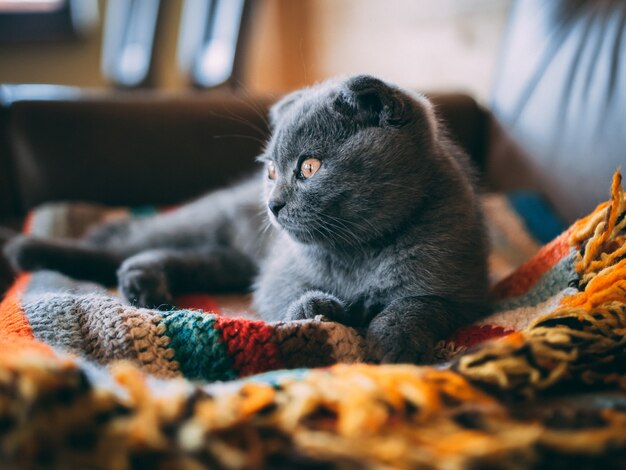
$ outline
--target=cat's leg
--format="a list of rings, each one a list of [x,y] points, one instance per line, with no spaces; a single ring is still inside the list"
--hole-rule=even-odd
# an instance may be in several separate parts
[[[332,320],[341,321],[345,313],[345,302],[334,296],[318,289],[312,288],[311,283],[306,280],[299,269],[295,268],[293,258],[271,254],[264,264],[264,270],[257,280],[254,291],[253,306],[260,316],[266,321],[283,321],[313,319],[320,314]]]
[[[47,269],[60,271],[69,276],[75,277],[108,285],[115,285],[116,279],[115,272],[125,256],[118,253],[89,246],[79,244],[74,240],[45,239],[24,235],[18,235],[10,240],[4,247],[4,254],[16,271],[34,271]]]
[[[248,290],[257,271],[257,266],[251,258],[232,248],[221,246],[212,246],[197,250],[184,250],[158,249],[144,251],[125,260],[117,271],[119,291],[130,303],[144,307],[157,307],[164,304],[171,304],[174,296],[188,292],[209,292],[213,293],[238,292]]]
[[[125,242],[132,229],[133,226],[144,221],[126,217],[117,219],[109,220],[98,224],[88,229],[81,243],[91,246],[106,247],[111,247],[117,244]]]
[[[433,359],[434,347],[437,341],[450,335],[455,329],[464,324],[468,324],[478,316],[476,307],[465,305],[436,296],[417,296],[398,299],[392,302],[370,322],[366,337],[370,355],[374,359],[384,363],[427,363]]]

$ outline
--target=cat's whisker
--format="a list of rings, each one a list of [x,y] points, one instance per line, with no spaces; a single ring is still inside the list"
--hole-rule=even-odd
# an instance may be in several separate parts
[[[394,187],[394,188],[403,189],[407,190],[414,191],[419,198],[420,193],[421,195],[419,188],[413,185],[407,185],[391,182],[386,182],[382,181],[384,182],[376,182],[375,185]]]
[[[335,242],[326,234],[320,229],[316,227],[314,227],[315,230],[321,237],[322,238],[330,244],[334,251],[335,250],[337,249]]]
[[[360,219],[359,220],[365,223],[365,226],[362,225],[356,222],[351,222],[355,227],[359,228],[365,230],[363,231],[371,230],[377,238],[384,235],[383,231],[378,227],[372,223],[369,219],[365,217],[355,213],[356,214],[352,214]],[[339,219],[347,222],[349,222],[344,219]]]
[[[326,224],[327,228],[332,234],[336,235],[346,242],[349,246],[355,243],[348,236],[352,236],[358,242],[358,238],[351,232],[346,228],[339,225],[333,223],[329,220],[325,218],[327,216],[324,214],[319,214],[321,217],[321,221]],[[332,228],[334,228],[338,231],[333,231]]]
[[[334,220],[345,233],[353,237],[358,244],[359,238],[350,228],[345,222],[340,220],[336,218],[331,219]]]
[[[237,86],[248,99],[246,100],[240,98],[240,102],[246,105],[258,116],[259,116],[269,129],[271,127],[268,119],[266,110],[262,108],[260,104],[256,102],[252,94],[244,84],[239,80],[235,80],[235,83]]]
[[[346,243],[351,246],[359,246],[359,240],[357,236],[353,232],[346,228],[341,226],[333,225],[337,232],[333,232],[338,235],[342,234],[342,239],[346,240]],[[330,223],[327,220],[326,223]]]
[[[213,136],[214,139],[229,138],[239,138],[251,140],[261,145],[263,145],[266,143],[263,140],[253,136],[240,134],[224,134],[222,135],[217,135]]]
[[[326,214],[320,213],[321,218],[326,225],[326,229],[334,235],[339,237],[346,242],[347,245],[351,247],[357,248],[361,251],[364,256],[366,255],[365,249],[362,243],[360,238],[351,230],[344,224],[338,225],[330,221],[328,217],[333,217]],[[332,230],[333,227],[337,230]]]
[[[324,221],[329,224],[330,224],[329,218],[342,225],[332,224],[343,233],[355,239],[353,243],[348,242],[348,244],[354,247],[358,247],[364,256],[368,255],[367,254],[364,245],[362,242],[362,238],[356,234],[346,225],[349,223],[361,229],[362,230],[367,231],[367,226],[363,226],[357,223],[329,215],[330,214],[319,214],[322,216],[328,218]],[[371,226],[374,232],[375,236],[382,236],[382,232],[378,230],[370,223],[370,227]]]
[[[241,122],[246,124],[252,128],[254,128],[258,132],[264,136],[266,136],[267,132],[265,131],[255,123],[253,121],[245,119],[244,117],[234,113],[233,111],[228,110],[228,116]]]
[[[354,238],[357,243],[359,243],[361,239],[351,230],[348,224],[352,224],[355,227],[364,231],[369,227],[363,226],[357,223],[349,221],[327,214],[323,214],[323,216],[329,218],[344,227],[344,230],[350,234]],[[369,222],[371,230],[374,230],[375,235],[382,235],[379,230],[376,230],[374,226],[368,221],[364,219],[364,221]]]
[[[326,227],[329,233],[327,237],[333,248],[333,249],[338,250],[341,248],[331,236],[338,236],[342,239],[345,240],[347,245],[351,245],[351,240],[347,239],[339,233],[335,232],[332,228]]]
[[[218,118],[223,119],[227,119],[232,121],[246,126],[253,130],[259,134],[258,138],[265,139],[267,136],[267,132],[262,129],[252,122],[243,118],[240,116],[235,115],[231,113],[225,114],[214,112],[209,113]]]
[[[263,227],[260,233],[262,235],[264,235],[271,229],[272,225],[270,221],[269,220],[265,220]]]
[[[384,235],[384,232],[378,227],[365,217],[363,216],[358,216],[358,214],[354,214],[359,218],[359,220],[365,223],[365,228],[366,228],[372,231],[376,238],[380,237]],[[361,225],[356,224],[360,227]]]

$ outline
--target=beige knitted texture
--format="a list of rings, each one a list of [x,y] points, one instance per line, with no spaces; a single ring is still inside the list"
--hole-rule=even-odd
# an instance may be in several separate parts
[[[144,370],[161,378],[181,377],[183,373],[179,372],[179,365],[174,359],[175,351],[169,348],[170,338],[165,335],[166,329],[164,325],[160,323],[162,318],[158,312],[150,310],[128,307],[121,312],[121,318],[129,333],[129,339],[132,344],[136,357]]]

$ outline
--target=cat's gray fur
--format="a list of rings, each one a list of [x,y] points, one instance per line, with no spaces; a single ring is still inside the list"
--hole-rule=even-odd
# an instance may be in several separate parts
[[[234,291],[248,288],[254,280],[254,307],[265,320],[304,319],[322,315],[363,329],[373,358],[386,362],[421,362],[429,360],[435,341],[484,313],[487,303],[486,241],[479,201],[472,184],[466,156],[449,140],[436,119],[431,105],[424,97],[368,76],[360,76],[327,82],[289,95],[271,109],[272,135],[260,161],[273,161],[278,172],[275,182],[259,175],[233,188],[214,192],[177,210],[150,218],[103,225],[80,243],[20,237],[8,245],[6,253],[19,269],[56,269],[77,277],[107,282],[117,281],[124,296],[135,304],[151,306],[172,302],[172,295],[187,291]],[[304,155],[320,159],[323,165],[311,179],[298,178],[298,165]],[[266,206],[272,201],[284,206],[275,216]],[[272,226],[263,228],[269,216]]]

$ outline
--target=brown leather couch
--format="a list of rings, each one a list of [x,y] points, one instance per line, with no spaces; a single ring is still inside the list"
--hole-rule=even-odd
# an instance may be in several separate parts
[[[26,212],[39,204],[54,200],[83,200],[115,205],[166,204],[179,203],[217,186],[225,185],[254,170],[254,160],[268,131],[264,113],[272,99],[252,100],[234,95],[195,92],[177,96],[154,92],[103,92],[58,88],[0,87],[0,226],[17,225]],[[432,95],[441,117],[447,123],[453,137],[466,149],[482,172],[485,185],[496,190],[529,187],[541,191],[564,218],[571,221],[605,199],[612,172],[626,161],[626,4],[621,0],[518,0],[512,8],[490,112],[465,95]],[[10,278],[6,267],[0,267],[0,280]]]

